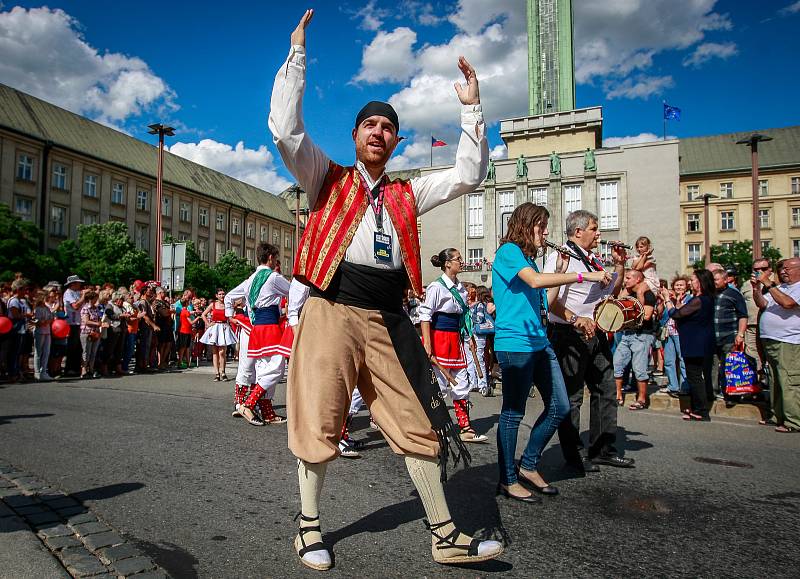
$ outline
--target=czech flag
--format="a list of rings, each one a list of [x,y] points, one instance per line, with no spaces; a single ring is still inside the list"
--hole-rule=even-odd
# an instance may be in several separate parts
[[[447,145],[444,141],[440,140],[437,139],[432,136],[432,141],[431,146],[434,147],[438,147],[447,146]]]

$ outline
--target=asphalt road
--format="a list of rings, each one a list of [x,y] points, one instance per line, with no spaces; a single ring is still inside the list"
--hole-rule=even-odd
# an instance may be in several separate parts
[[[426,576],[613,577],[634,576],[797,577],[800,561],[797,545],[797,518],[800,513],[800,435],[779,435],[768,428],[733,420],[686,424],[676,414],[619,410],[619,441],[627,456],[636,458],[636,469],[606,469],[579,479],[565,476],[556,438],[543,456],[542,474],[561,489],[561,495],[534,506],[495,497],[496,451],[494,444],[474,447],[472,467],[452,473],[446,490],[455,521],[465,531],[504,539],[508,548],[500,560],[473,567],[442,567],[431,561],[422,508],[401,459],[393,455],[379,433],[369,430],[364,411],[356,418],[356,438],[369,440],[362,460],[337,460],[329,468],[322,500],[323,529],[336,554],[336,568],[327,575],[363,577]],[[174,577],[238,577],[319,576],[299,563],[291,545],[296,527],[292,519],[299,509],[295,462],[286,445],[286,426],[253,427],[230,417],[233,383],[214,383],[208,368],[186,372],[103,380],[0,386],[0,457],[86,502],[101,518],[139,546]],[[479,431],[490,430],[492,441],[502,398],[476,397],[472,416]],[[521,432],[522,445],[541,405],[533,398]],[[701,462],[697,458],[736,461],[740,466]],[[281,410],[286,388],[281,384],[275,401]]]

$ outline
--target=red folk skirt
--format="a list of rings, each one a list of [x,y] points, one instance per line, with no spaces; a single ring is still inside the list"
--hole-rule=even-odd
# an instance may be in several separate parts
[[[267,324],[263,325],[254,325],[250,333],[247,355],[250,358],[262,358],[272,356],[277,354],[281,354],[281,343],[283,331],[279,324]]]
[[[453,369],[457,369],[466,368],[467,365],[463,343],[460,332],[456,331],[445,331],[432,329],[432,353],[443,367]]]

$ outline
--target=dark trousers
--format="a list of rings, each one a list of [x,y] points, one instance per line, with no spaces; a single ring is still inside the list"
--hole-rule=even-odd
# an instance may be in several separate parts
[[[699,357],[688,357],[684,358],[686,370],[686,378],[690,387],[692,412],[696,414],[705,415],[708,413],[709,405],[709,401],[713,402],[714,396],[712,381],[713,369],[713,359],[711,355],[705,358]]]
[[[590,417],[589,444],[586,454],[589,458],[616,455],[617,406],[612,353],[606,335],[600,331],[590,340],[585,340],[582,335],[571,326],[560,324],[550,324],[549,337],[561,368],[569,398],[570,411],[559,427],[558,434],[564,458],[569,462],[579,461],[585,449],[580,436],[580,412],[583,400],[584,383],[590,393]]]
[[[66,372],[77,374],[80,374],[81,370],[82,354],[82,346],[80,340],[80,325],[70,325],[70,332],[68,337],[67,346],[65,369]]]

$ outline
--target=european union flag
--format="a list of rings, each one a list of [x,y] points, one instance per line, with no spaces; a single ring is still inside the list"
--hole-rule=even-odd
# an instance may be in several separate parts
[[[663,102],[663,115],[665,120],[676,120],[680,121],[681,115],[681,109],[677,107],[671,106]]]

